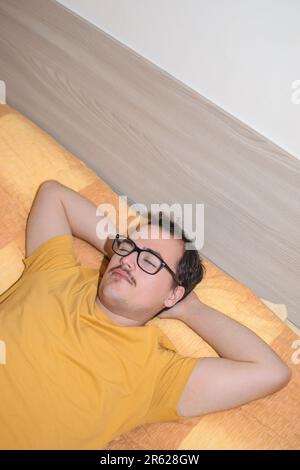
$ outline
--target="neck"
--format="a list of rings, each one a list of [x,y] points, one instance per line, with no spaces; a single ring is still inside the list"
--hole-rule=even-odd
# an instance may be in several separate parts
[[[110,320],[114,323],[119,326],[127,327],[131,327],[144,326],[144,323],[140,321],[137,321],[115,313],[111,311],[104,306],[100,300],[98,296],[96,298],[96,304],[109,319]]]

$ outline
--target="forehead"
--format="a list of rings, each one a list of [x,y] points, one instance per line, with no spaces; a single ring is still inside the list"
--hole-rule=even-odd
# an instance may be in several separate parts
[[[171,266],[175,268],[176,264],[183,254],[184,250],[184,242],[180,239],[175,239],[167,232],[169,231],[161,230],[158,226],[152,225],[143,225],[139,230],[135,230],[128,236],[134,240],[138,247],[143,248],[149,248],[158,252],[165,261]]]

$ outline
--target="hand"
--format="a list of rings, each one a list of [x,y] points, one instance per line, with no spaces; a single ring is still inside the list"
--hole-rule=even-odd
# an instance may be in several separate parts
[[[162,318],[169,318],[178,319],[184,321],[185,313],[186,315],[191,308],[191,306],[198,305],[201,303],[197,295],[194,291],[192,291],[183,299],[178,302],[172,307],[160,313],[157,317]]]

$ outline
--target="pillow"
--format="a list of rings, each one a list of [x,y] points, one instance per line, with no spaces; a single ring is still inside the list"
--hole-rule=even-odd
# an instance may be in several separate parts
[[[107,449],[295,449],[300,448],[300,379],[299,366],[291,361],[296,334],[291,330],[248,288],[225,273],[205,259],[206,276],[194,290],[202,302],[226,314],[250,328],[273,348],[293,370],[293,377],[287,387],[272,395],[237,408],[194,418],[182,418],[176,422],[157,423],[142,425],[111,441]],[[0,105],[0,161],[2,177],[0,183],[0,216],[2,224],[0,235],[0,294],[20,277],[24,268],[22,261],[25,253],[25,230],[27,217],[39,184],[46,179],[55,179],[79,192],[97,205],[103,201],[114,205],[118,214],[118,196],[109,186],[81,161],[76,158],[44,131],[8,105]],[[218,355],[201,337],[179,320],[155,318],[147,322],[159,326],[168,336],[180,354],[195,357]],[[101,253],[84,241],[74,238],[74,248],[80,262],[84,265],[104,271],[108,262]]]

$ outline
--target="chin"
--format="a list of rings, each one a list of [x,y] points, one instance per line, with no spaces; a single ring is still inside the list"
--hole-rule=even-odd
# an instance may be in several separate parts
[[[119,303],[122,299],[122,297],[118,291],[114,286],[108,285],[106,286],[105,286],[99,291],[98,292],[98,296],[100,300],[104,305],[106,300],[107,303],[108,302],[117,300]]]

